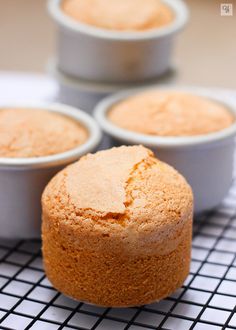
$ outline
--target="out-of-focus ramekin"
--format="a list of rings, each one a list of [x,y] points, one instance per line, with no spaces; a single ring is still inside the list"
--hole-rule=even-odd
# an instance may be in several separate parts
[[[139,87],[146,87],[158,84],[165,84],[174,83],[176,76],[176,71],[174,67],[170,68],[165,74],[154,80],[150,80],[145,82],[133,84],[121,84],[101,83],[79,79],[68,75],[64,74],[59,70],[55,61],[51,60],[47,66],[47,70],[52,77],[57,81],[59,87],[57,96],[57,100],[62,103],[77,107],[91,114],[93,112],[94,108],[98,102],[107,96],[118,92],[122,90]]]
[[[180,0],[162,0],[174,11],[175,17],[172,23],[167,26],[142,32],[122,32],[102,29],[81,23],[76,21],[64,13],[61,7],[61,0],[49,0],[48,8],[52,17],[58,25],[58,43],[57,52],[59,69],[65,73],[79,78],[102,82],[127,82],[140,81],[153,78],[162,75],[170,66],[170,61],[172,48],[176,34],[183,28],[188,19],[188,11],[185,4]]]
[[[73,119],[83,125],[88,130],[88,138],[85,143],[71,150],[58,154],[43,157],[25,158],[0,158],[0,237],[9,238],[36,238],[40,236],[41,216],[41,195],[43,190],[50,179],[61,169],[68,164],[75,161],[85,154],[94,150],[100,142],[101,138],[101,132],[97,124],[90,116],[79,110],[62,104],[49,104],[36,102],[38,103],[22,104],[24,103],[1,104],[0,108],[17,108],[46,110],[58,113]]]
[[[158,158],[168,163],[173,166],[186,177],[193,189],[195,200],[195,212],[198,213],[216,207],[221,201],[227,193],[232,183],[233,174],[236,128],[236,121],[229,127],[219,132],[199,136],[189,137],[160,137],[141,134],[122,129],[114,124],[108,119],[107,114],[111,107],[120,101],[144,90],[143,89],[127,91],[108,97],[100,102],[96,107],[94,113],[96,119],[105,133],[112,137],[117,145],[124,144],[141,144],[152,149]],[[229,109],[233,113],[236,119],[236,105],[229,101],[227,101],[211,92],[206,89],[192,88],[175,88],[175,89],[205,97],[221,103]],[[170,88],[163,87],[162,89],[170,90]]]

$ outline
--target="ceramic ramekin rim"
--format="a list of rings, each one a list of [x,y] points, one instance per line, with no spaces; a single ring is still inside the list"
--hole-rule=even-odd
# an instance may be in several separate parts
[[[11,102],[7,103],[0,104],[0,108],[15,108],[20,109],[20,108],[36,110],[37,109],[45,111],[49,111],[61,114],[70,118],[78,122],[83,125],[88,132],[88,139],[82,144],[75,148],[69,150],[65,152],[47,156],[26,158],[14,158],[0,157],[0,168],[4,167],[11,168],[28,168],[32,169],[46,167],[51,167],[60,166],[74,161],[85,154],[92,151],[93,149],[97,147],[101,140],[102,134],[100,129],[98,125],[93,118],[81,110],[61,103],[39,102]]]
[[[132,89],[116,93],[107,97],[100,101],[94,109],[93,115],[103,131],[112,137],[125,143],[137,144],[141,144],[150,147],[177,149],[189,147],[197,147],[223,141],[228,138],[236,136],[236,104],[218,95],[216,97],[212,90],[206,88],[173,86],[162,86],[161,85],[149,87]],[[163,137],[147,135],[131,131],[121,128],[114,124],[107,118],[107,114],[111,107],[118,102],[128,97],[141,92],[153,90],[167,90],[180,91],[193,94],[211,99],[212,100],[221,103],[233,113],[235,117],[235,122],[230,126],[220,131],[208,134],[189,137]]]
[[[84,24],[76,21],[64,13],[63,12],[60,7],[61,0],[48,0],[48,10],[53,19],[60,25],[72,31],[89,35],[97,38],[114,40],[121,41],[133,41],[153,39],[159,38],[175,33],[183,28],[187,22],[189,17],[189,12],[185,3],[181,0],[161,0],[164,2],[175,12],[175,18],[172,23],[167,26],[155,29],[145,31],[141,32],[123,32],[104,29]]]

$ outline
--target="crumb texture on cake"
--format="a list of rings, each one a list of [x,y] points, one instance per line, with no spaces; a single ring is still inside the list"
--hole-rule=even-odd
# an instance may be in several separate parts
[[[191,248],[193,204],[193,198],[191,189],[183,177],[172,168],[156,159],[151,151],[141,146],[118,147],[85,156],[56,175],[47,186],[42,196],[43,216],[42,231],[44,266],[49,279],[57,289],[67,295],[79,300],[103,306],[124,307],[146,304],[166,297],[182,285],[189,271]]]
[[[149,255],[143,256],[142,254],[131,257],[122,252],[110,250],[109,247],[103,252],[82,249],[68,241],[56,231],[55,232],[44,230],[44,239],[43,246],[44,264],[47,276],[56,289],[68,296],[83,302],[95,304],[100,306],[111,307],[129,307],[149,304],[160,300],[170,295],[182,286],[189,273],[191,254],[192,220],[190,216],[184,230],[184,235],[179,244],[175,250],[165,255]]]
[[[174,14],[170,8],[159,0],[85,0],[63,0],[62,5],[62,9],[64,13],[76,20],[83,23],[101,28],[112,30],[129,31],[141,31],[161,27],[170,24],[174,18]]]
[[[64,152],[77,147],[86,141],[88,133],[86,129],[81,125],[68,117],[48,111],[33,109],[0,109],[0,157],[21,158],[36,157],[52,155]]]
[[[113,106],[108,113],[109,120],[116,125],[127,130],[143,134],[161,136],[194,136],[207,134],[222,130],[230,126],[236,119],[225,106],[209,99],[188,93],[174,91],[170,91],[152,90],[154,91],[143,92],[123,100]]]

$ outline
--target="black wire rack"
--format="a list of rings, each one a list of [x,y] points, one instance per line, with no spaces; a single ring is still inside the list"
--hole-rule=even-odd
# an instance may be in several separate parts
[[[228,196],[218,209],[203,215],[194,220],[194,234],[192,250],[192,260],[190,273],[182,288],[166,299],[160,302],[136,308],[119,309],[101,308],[74,301],[64,296],[55,290],[45,276],[42,264],[40,241],[8,241],[0,240],[0,329],[8,329],[21,330],[25,329],[42,330],[66,329],[117,330],[125,329],[136,330],[152,329],[189,330],[205,330],[236,329],[236,179]],[[0,80],[2,95],[10,95],[11,102],[13,93],[16,100],[20,78],[21,88],[21,96],[29,97],[29,86],[35,86],[34,91],[40,94],[33,96],[41,99],[43,94],[48,97],[48,90],[52,90],[54,95],[54,88],[46,78],[41,82],[41,78],[32,75],[27,77],[17,76],[10,79],[9,87],[6,83],[6,77],[1,74]],[[236,102],[235,92],[223,90],[212,90],[212,92],[223,97]]]
[[[119,330],[123,329],[138,330],[150,329],[201,330],[236,329],[236,179],[228,196],[219,208],[215,210],[202,215],[194,220],[194,235],[193,239],[191,271],[182,288],[166,299],[156,303],[135,308],[119,309],[97,307],[69,299],[55,290],[45,276],[43,269],[41,254],[41,241],[0,241],[0,329],[28,329],[46,330],[63,329]]]

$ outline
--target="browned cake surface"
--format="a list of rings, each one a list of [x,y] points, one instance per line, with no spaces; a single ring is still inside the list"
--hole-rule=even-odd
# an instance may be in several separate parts
[[[68,117],[53,112],[41,110],[29,109],[0,109],[0,157],[22,158],[46,156],[61,153],[77,147],[86,141],[88,134],[85,128],[78,123]]]
[[[149,150],[140,146],[115,148],[83,157],[80,161],[68,167],[55,176],[46,188],[42,197],[43,209],[43,248],[44,262],[47,275],[56,288],[66,294],[80,300],[105,306],[130,306],[144,304],[163,298],[181,286],[189,271],[193,205],[191,189],[182,176],[177,173],[173,168],[157,160]]]
[[[62,9],[67,15],[80,22],[97,27],[111,30],[130,31],[142,31],[161,27],[169,24],[174,20],[174,15],[171,9],[159,0],[64,0],[62,3]]]
[[[139,94],[129,97],[113,106],[108,114],[108,118],[116,125],[122,128],[139,133],[144,134],[160,136],[193,136],[207,134],[222,130],[230,126],[236,120],[231,112],[223,105],[206,98],[181,92],[154,90],[153,91],[143,92]]]

